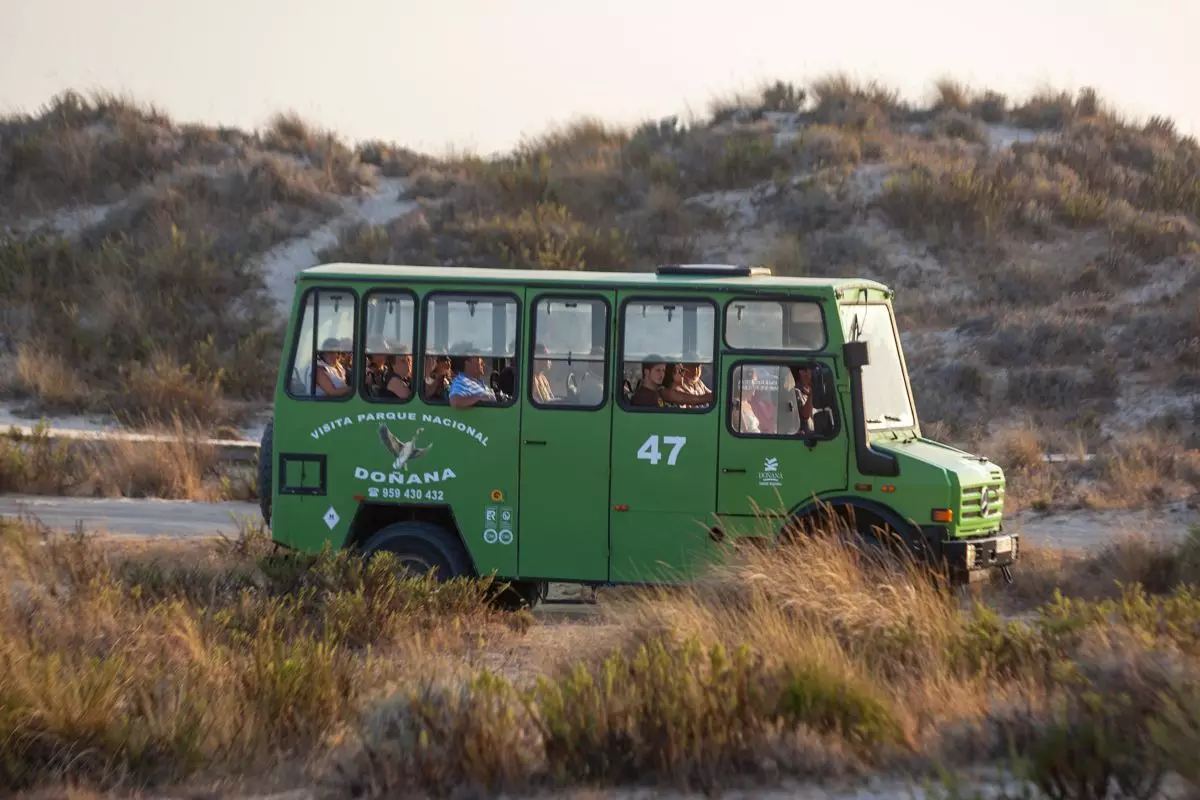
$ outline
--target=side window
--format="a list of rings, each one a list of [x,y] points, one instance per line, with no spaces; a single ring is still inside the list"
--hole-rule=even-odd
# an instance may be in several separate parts
[[[365,398],[371,401],[397,403],[409,401],[413,395],[413,343],[415,331],[415,302],[411,294],[394,292],[371,292],[364,298],[364,367],[361,377],[361,390]]]
[[[739,436],[795,437],[823,439],[833,437],[838,429],[832,371],[826,365],[814,362],[796,362],[787,364],[767,364],[741,363],[731,371],[729,397],[729,429]]]
[[[449,403],[457,408],[478,405],[511,405],[516,395],[516,352],[519,308],[517,301],[510,296],[436,293],[426,297],[424,322],[425,362],[421,395],[428,403]]]
[[[820,351],[826,346],[827,340],[822,311],[818,303],[805,300],[734,300],[725,307],[725,339],[728,346],[733,349],[814,351]]]
[[[621,405],[626,408],[666,411],[705,411],[713,405],[713,375],[716,307],[709,301],[662,299],[631,300],[622,306],[622,372]]]
[[[596,409],[604,406],[607,388],[606,373],[608,304],[601,300],[578,298],[539,298],[534,305],[533,342],[529,371],[529,399],[535,406],[583,409]]]
[[[288,385],[289,393],[296,397],[320,399],[334,399],[347,397],[354,392],[353,373],[354,334],[356,326],[356,295],[348,289],[322,289],[309,291],[302,307],[302,319],[289,372]]]

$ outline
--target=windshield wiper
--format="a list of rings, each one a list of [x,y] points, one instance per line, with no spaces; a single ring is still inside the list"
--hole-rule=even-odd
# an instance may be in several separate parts
[[[869,418],[865,421],[870,424],[878,424],[882,422],[882,420],[877,418]]]
[[[891,415],[885,414],[884,419],[891,421],[900,422],[901,418]]]

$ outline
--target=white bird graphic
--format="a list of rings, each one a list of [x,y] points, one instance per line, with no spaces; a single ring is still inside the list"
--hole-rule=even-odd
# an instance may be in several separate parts
[[[418,459],[427,453],[431,449],[432,444],[423,448],[417,448],[415,444],[424,428],[419,428],[415,431],[412,440],[405,442],[399,439],[387,428],[386,424],[381,424],[379,430],[380,437],[385,447],[396,457],[393,463],[393,469],[403,469],[407,471],[407,465],[409,461]]]

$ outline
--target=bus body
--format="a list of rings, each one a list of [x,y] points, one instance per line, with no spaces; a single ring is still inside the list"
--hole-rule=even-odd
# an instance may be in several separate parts
[[[263,509],[276,543],[305,552],[326,546],[393,551],[419,568],[437,567],[441,575],[493,574],[525,589],[554,581],[597,585],[689,581],[742,537],[772,535],[824,508],[850,512],[860,529],[886,527],[966,578],[1017,561],[1017,537],[1002,531],[1005,480],[998,464],[922,437],[888,288],[870,280],[780,278],[761,270],[721,265],[669,266],[647,274],[330,264],[300,272],[260,469]],[[457,369],[471,371],[495,395],[467,408],[448,403],[446,355]],[[367,386],[371,363],[390,363],[385,376],[400,378],[398,392]],[[320,362],[348,364],[331,393],[319,389]],[[668,374],[697,372],[701,382],[672,382],[676,394],[656,389]]]

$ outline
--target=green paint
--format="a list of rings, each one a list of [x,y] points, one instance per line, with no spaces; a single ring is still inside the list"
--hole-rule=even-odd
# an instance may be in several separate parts
[[[913,526],[932,526],[932,509],[953,509],[955,521],[941,530],[938,539],[987,538],[1000,534],[1004,475],[996,464],[922,438],[886,286],[862,280],[502,270],[339,264],[315,267],[300,274],[275,400],[271,525],[276,541],[301,550],[366,543],[380,527],[404,519],[437,520],[448,536],[461,537],[475,571],[510,578],[589,582],[681,581],[723,556],[719,538],[766,534],[759,512],[785,516],[815,499],[854,498],[885,508]],[[514,368],[515,398],[463,409],[415,396],[390,402],[370,397],[363,387],[363,365],[380,335],[413,354],[414,388],[421,388],[426,353],[469,351]],[[640,378],[639,362],[651,352],[669,361],[700,361],[716,402],[688,409],[627,407],[621,381]],[[867,434],[874,450],[897,461],[898,475],[861,475],[856,455],[851,382],[842,347],[856,335],[870,348],[862,380]],[[304,385],[313,351],[330,339],[352,339],[351,395],[313,398]],[[827,413],[798,433],[806,407],[793,387],[806,379],[802,366],[824,381]],[[552,400],[539,403],[534,373],[548,362]],[[987,487],[991,513],[980,514],[980,487]],[[312,289],[323,293],[314,308]]]

